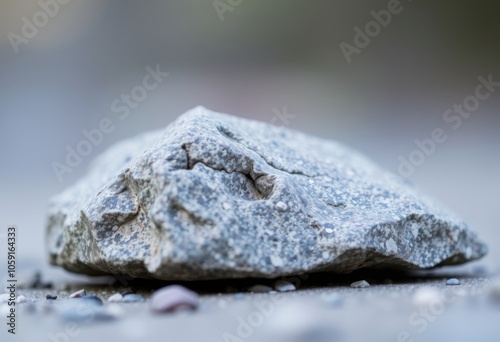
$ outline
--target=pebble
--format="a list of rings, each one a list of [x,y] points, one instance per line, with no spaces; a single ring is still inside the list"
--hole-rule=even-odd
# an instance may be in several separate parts
[[[288,205],[285,203],[281,201],[280,201],[275,204],[276,209],[277,209],[281,211],[286,211],[288,209]]]
[[[460,285],[460,281],[459,280],[455,278],[450,278],[452,279],[448,279],[446,282],[446,285]]]
[[[21,295],[17,297],[16,302],[17,303],[19,304],[24,303],[27,301],[26,297],[22,295]]]
[[[98,297],[95,295],[86,295],[79,298],[79,299],[86,302],[86,303],[90,303],[98,306],[102,306],[103,304],[102,300]]]
[[[108,302],[121,302],[123,299],[123,295],[120,293],[116,293],[114,294],[108,298]]]
[[[80,290],[73,293],[68,297],[72,298],[80,298],[84,296],[86,296],[86,291],[83,289]]]
[[[275,291],[276,290],[280,292],[284,292],[295,291],[296,289],[295,285],[290,282],[283,280],[277,280],[274,284]]]
[[[249,292],[260,293],[272,292],[273,290],[271,287],[263,285],[254,285],[248,289]]]
[[[199,298],[198,294],[182,286],[176,285],[173,285],[164,287],[154,292],[151,297],[151,310],[158,313],[165,312],[173,312],[179,309],[184,309],[188,308],[192,310],[197,308],[199,305]]]
[[[48,294],[44,297],[48,300],[55,300],[57,299],[57,295],[54,295]]]
[[[129,302],[127,303],[134,302],[144,302],[145,300],[145,298],[141,295],[133,293],[132,294],[128,294],[124,296],[123,297],[122,301],[125,302]]]
[[[357,281],[350,284],[350,287],[355,288],[366,288],[370,287],[370,284],[365,280],[359,280],[361,281]]]

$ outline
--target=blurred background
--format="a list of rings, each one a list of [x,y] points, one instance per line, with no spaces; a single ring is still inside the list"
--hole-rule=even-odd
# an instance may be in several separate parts
[[[37,0],[7,1],[0,2],[0,227],[15,224],[19,229],[18,252],[22,260],[46,261],[43,241],[48,199],[81,178],[92,159],[113,143],[145,131],[166,126],[178,116],[194,106],[203,105],[213,110],[281,125],[345,143],[359,150],[388,170],[398,173],[399,155],[407,158],[416,148],[415,139],[430,139],[433,129],[442,128],[449,138],[408,177],[413,183],[458,213],[490,244],[490,254],[482,263],[491,270],[499,270],[500,252],[496,247],[500,234],[497,213],[499,209],[500,86],[455,130],[443,118],[444,112],[474,93],[480,75],[500,82],[499,3],[492,1],[400,1],[398,13],[372,37],[367,45],[346,58],[339,44],[343,42],[355,47],[356,26],[363,30],[374,18],[372,11],[388,10],[388,1],[309,1],[289,0],[263,1],[237,0],[144,1],[110,0],[62,1]],[[60,182],[52,166],[53,162],[64,163],[68,146],[75,148],[85,137],[81,131],[96,129],[103,118],[110,118],[117,127]],[[149,66],[170,74],[122,120],[111,108],[113,102],[140,86]]]

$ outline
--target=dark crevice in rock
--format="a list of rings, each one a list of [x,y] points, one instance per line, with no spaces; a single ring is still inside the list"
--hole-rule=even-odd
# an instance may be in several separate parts
[[[182,144],[181,149],[185,151],[186,155],[187,163],[187,170],[193,170],[196,164],[200,163],[209,168],[215,171],[225,172],[228,174],[238,173],[244,175],[248,181],[251,188],[255,190],[262,197],[258,199],[266,199],[270,197],[274,184],[269,182],[270,181],[265,182],[265,177],[274,179],[274,177],[266,174],[254,172],[254,167],[253,162],[250,162],[249,170],[245,172],[244,170],[238,171],[239,170],[229,171],[223,168],[215,168],[201,161],[197,160],[193,160],[190,154],[187,144]]]
[[[194,163],[191,163],[191,159],[190,154],[188,149],[187,144],[183,144],[182,143],[181,148],[185,152],[187,161],[186,170],[192,170],[193,166],[194,168]]]
[[[305,173],[301,171],[296,171],[286,170],[275,165],[272,161],[268,161],[263,155],[254,149],[246,145],[245,146],[246,148],[252,151],[261,157],[263,161],[271,167],[279,171],[284,172],[291,175],[298,175],[311,178],[314,177],[318,177],[323,175],[310,175]]]

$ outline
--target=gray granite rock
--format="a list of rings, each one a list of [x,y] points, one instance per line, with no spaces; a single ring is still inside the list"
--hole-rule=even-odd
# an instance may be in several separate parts
[[[327,271],[342,273],[365,267],[392,267],[406,269],[422,269],[462,263],[482,257],[487,251],[486,247],[460,218],[419,192],[405,180],[381,169],[359,153],[334,141],[324,140],[285,128],[213,112],[202,107],[198,107],[183,115],[164,130],[150,133],[119,143],[97,158],[86,177],[50,201],[47,240],[51,263],[79,273],[94,274],[125,274],[135,277],[182,280],[252,277],[275,277],[306,272]]]

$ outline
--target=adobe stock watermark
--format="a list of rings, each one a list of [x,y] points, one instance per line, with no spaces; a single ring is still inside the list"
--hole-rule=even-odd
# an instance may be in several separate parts
[[[338,45],[348,63],[351,63],[353,54],[360,54],[363,49],[367,48],[373,38],[377,37],[381,33],[382,29],[387,27],[391,22],[393,16],[402,12],[404,8],[401,4],[399,0],[389,0],[386,9],[382,9],[378,11],[372,10],[370,13],[374,20],[370,21],[364,25],[364,29],[357,26],[353,27],[355,34],[353,40],[353,45],[343,41]],[[407,0],[411,2],[413,0]]]
[[[274,125],[281,126],[286,126],[290,125],[291,121],[296,118],[296,115],[288,113],[286,105],[282,107],[284,108],[280,111],[279,109],[275,108],[273,110],[274,116],[271,118],[270,123]],[[279,120],[279,125],[278,123]]]
[[[25,16],[21,17],[22,25],[20,30],[20,34],[12,32],[8,33],[7,37],[15,53],[19,53],[21,44],[28,44],[29,41],[37,36],[40,29],[44,28],[49,23],[50,19],[55,17],[59,12],[62,5],[66,5],[73,0],[39,0],[38,4],[40,9],[29,18]]]
[[[238,7],[243,1],[244,0],[214,0],[213,3],[214,8],[221,22],[225,21],[224,20],[224,13],[229,12],[233,12],[237,6]]]
[[[418,309],[411,313],[407,320],[410,328],[399,331],[396,337],[396,341],[401,342],[414,342],[414,336],[423,334],[429,327],[435,321],[445,312],[448,307],[467,295],[467,291],[459,286],[447,286],[441,291],[435,288],[420,288],[415,294],[416,304]],[[469,295],[476,296],[484,292],[484,288],[478,288],[470,292]]]
[[[223,342],[242,342],[251,338],[254,334],[256,330],[264,324],[266,320],[270,318],[275,312],[278,305],[282,302],[284,298],[278,295],[271,294],[264,300],[254,300],[253,304],[255,308],[249,314],[244,317],[238,316],[236,319],[238,324],[234,333],[227,331],[223,333],[222,338]],[[284,277],[282,279],[291,283],[297,288],[299,288],[301,281],[309,278],[309,275],[304,274],[292,277]]]
[[[59,162],[55,161],[51,163],[52,168],[60,183],[64,180],[64,175],[71,173],[82,163],[83,159],[91,154],[95,148],[103,142],[105,136],[115,131],[116,127],[116,118],[105,117],[99,123],[97,127],[89,130],[82,130],[83,139],[78,142],[75,147],[67,145],[65,149],[67,153],[64,162]],[[132,88],[129,93],[123,95],[111,102],[111,110],[119,120],[124,120],[128,118],[133,109],[137,109],[141,102],[145,101],[149,93],[157,89],[164,80],[170,74],[160,70],[160,65],[156,65],[155,69],[148,65],[145,69],[147,73],[142,79],[142,83]]]
[[[479,83],[475,88],[474,94],[464,98],[461,103],[456,103],[450,108],[445,111],[442,116],[445,123],[449,124],[452,130],[457,130],[462,126],[463,121],[471,117],[472,113],[479,109],[481,101],[487,100],[495,91],[500,86],[500,82],[493,81],[493,75],[489,74],[487,77],[479,76],[478,79]],[[436,152],[438,145],[447,141],[448,136],[443,128],[435,128],[431,133],[430,137],[422,140],[416,139],[414,142],[416,147],[406,158],[400,155],[399,160],[398,172],[401,177],[409,177],[414,174],[416,168],[422,165],[426,159]]]

